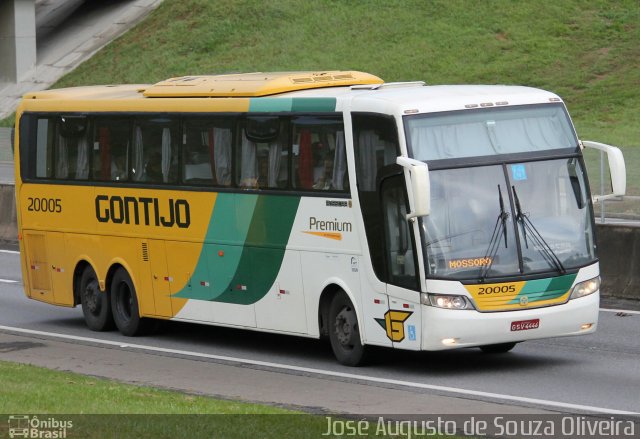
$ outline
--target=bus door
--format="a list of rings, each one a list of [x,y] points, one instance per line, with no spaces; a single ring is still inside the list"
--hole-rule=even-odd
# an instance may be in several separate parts
[[[387,292],[389,299],[389,310],[385,316],[385,327],[388,338],[392,341],[394,346],[409,349],[419,350],[421,346],[421,313],[419,287],[420,289],[418,264],[412,223],[407,220],[408,204],[404,177],[401,173],[384,179],[380,186],[381,207],[383,216],[387,285]]]

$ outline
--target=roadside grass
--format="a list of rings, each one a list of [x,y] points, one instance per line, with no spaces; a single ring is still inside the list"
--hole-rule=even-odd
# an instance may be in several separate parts
[[[296,412],[276,407],[222,400],[141,386],[122,384],[114,381],[66,372],[62,372],[34,366],[0,361],[0,375],[2,384],[0,404],[0,413],[68,413],[95,414],[142,414],[146,413],[167,414],[292,414]]]
[[[5,437],[10,426],[9,417],[22,415],[45,423],[39,437],[119,438],[123,437],[152,438],[198,438],[202,437],[229,438],[317,438],[326,436],[329,415],[312,414],[271,406],[231,401],[117,382],[105,379],[10,362],[0,361],[0,413],[6,417],[0,416],[0,437]],[[402,430],[389,418],[389,427],[380,434],[376,427],[377,416],[368,420],[369,428],[367,436],[400,439],[414,437],[409,428]],[[65,432],[51,425],[69,425]],[[353,436],[349,431],[345,432],[334,437]],[[331,415],[332,420],[345,421],[349,420]],[[350,420],[352,425],[358,421]]]
[[[121,437],[275,437],[318,437],[326,426],[325,417],[270,406],[222,400],[141,386],[120,383],[109,380],[16,363],[0,362],[0,381],[2,385],[0,403],[0,413],[37,415],[40,420],[51,418],[74,420],[73,437],[106,437],[116,433]],[[7,425],[0,422],[0,430]]]

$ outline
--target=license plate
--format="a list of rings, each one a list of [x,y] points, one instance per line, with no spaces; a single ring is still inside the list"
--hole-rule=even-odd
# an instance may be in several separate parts
[[[519,331],[535,329],[539,328],[540,323],[540,319],[531,319],[533,320],[516,321],[512,322],[511,325],[511,331]]]

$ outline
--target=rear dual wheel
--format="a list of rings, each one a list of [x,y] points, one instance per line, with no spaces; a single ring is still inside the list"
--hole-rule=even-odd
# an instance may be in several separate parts
[[[119,331],[126,336],[135,336],[150,332],[154,326],[153,320],[140,317],[139,306],[135,288],[131,279],[127,271],[123,268],[118,268],[113,277],[111,283],[110,293],[111,299],[111,306],[113,314],[113,319]]]
[[[100,289],[98,280],[95,272],[91,266],[87,266],[82,273],[79,285],[79,297],[85,321],[88,327],[94,331],[108,331],[114,328],[114,323],[111,308],[109,293]]]
[[[139,308],[135,287],[127,271],[123,268],[118,268],[112,279],[110,289],[106,291],[101,291],[96,274],[92,267],[87,266],[82,273],[78,286],[81,305],[86,324],[92,331],[108,331],[116,327],[124,336],[134,336],[150,332],[158,326],[156,321],[140,317]]]

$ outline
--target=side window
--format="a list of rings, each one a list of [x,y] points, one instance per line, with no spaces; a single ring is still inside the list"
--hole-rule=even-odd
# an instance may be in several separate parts
[[[288,153],[287,140],[284,135],[285,131],[284,126],[285,121],[279,117],[260,116],[256,117],[248,117],[241,121],[239,129],[239,144],[237,148],[237,157],[236,182],[239,187],[245,189],[261,189],[265,188],[272,189],[286,188],[288,180]]]
[[[381,196],[384,221],[384,231],[386,247],[387,275],[388,282],[402,287],[414,289],[418,287],[415,262],[415,248],[409,223],[406,218],[407,210],[407,202],[404,187],[404,178],[400,175],[383,180]]]
[[[131,142],[132,137],[131,132],[131,123],[127,119],[99,117],[95,119],[95,128],[93,136],[92,151],[92,160],[91,169],[92,179],[99,181],[126,181],[130,180],[129,171],[131,168],[130,158]]]
[[[185,183],[192,185],[211,185],[227,187],[231,185],[232,135],[232,120],[212,119],[194,119],[185,121],[183,144],[183,179]]]
[[[395,163],[396,158],[399,154],[398,138],[396,125],[394,119],[388,116],[365,114],[353,114],[354,136],[354,148],[357,179],[360,191],[375,191],[379,172],[384,166]]]
[[[337,117],[303,116],[292,119],[293,133],[292,162],[292,187],[305,190],[336,191],[346,191],[349,187],[346,158],[344,128],[342,119]]]
[[[54,133],[55,122],[53,119],[45,118],[39,118],[37,121],[36,136],[36,164],[35,174],[36,178],[52,178],[54,174]]]
[[[89,176],[89,161],[88,122],[86,117],[80,116],[61,116],[54,119],[50,119],[45,123],[41,118],[38,125],[38,161],[42,152],[47,158],[47,165],[37,165],[37,176],[67,180],[87,180]],[[47,131],[46,136],[43,130]]]
[[[133,161],[131,169],[132,180],[138,182],[146,182],[159,184],[174,183],[178,182],[179,160],[179,140],[180,128],[178,122],[166,118],[157,117],[145,119],[136,119],[133,130]]]
[[[377,185],[382,175],[382,170],[387,166],[394,164],[399,152],[399,144],[396,125],[394,119],[389,116],[370,114],[356,114],[352,115],[354,141],[354,148],[356,175],[360,202],[368,244],[374,270],[379,279],[386,280],[385,254],[386,250],[385,243],[380,237],[384,235],[382,222],[384,213]]]

